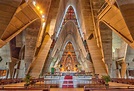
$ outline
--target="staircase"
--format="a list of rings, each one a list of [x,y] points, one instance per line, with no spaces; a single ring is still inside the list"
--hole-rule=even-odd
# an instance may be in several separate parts
[[[43,68],[44,63],[46,58],[47,58],[47,55],[49,51],[52,41],[49,36],[46,36],[44,40],[42,46],[41,44],[41,48],[36,59],[35,59],[31,65],[30,70],[29,68],[29,72],[32,77],[37,77],[35,78],[39,77],[40,74]]]
[[[73,83],[73,76],[67,75],[64,77],[63,85],[62,83],[62,88],[74,88]]]
[[[131,32],[128,28],[126,24],[126,22],[123,17],[120,10],[115,6],[113,4],[112,7],[109,5],[107,5],[107,9],[106,7],[102,12],[99,13],[98,18],[100,21],[104,21],[104,23],[108,26],[122,38],[125,40],[123,41],[126,41],[129,45],[133,47],[132,45],[133,39],[132,37],[134,36],[131,36]],[[130,23],[129,26],[131,25]]]
[[[95,72],[96,74],[100,74],[100,76],[106,74],[107,74],[107,73],[106,69],[105,64],[102,60],[102,58],[101,49],[98,47],[95,39],[91,39],[93,40],[88,40],[88,45],[92,59],[94,67]]]

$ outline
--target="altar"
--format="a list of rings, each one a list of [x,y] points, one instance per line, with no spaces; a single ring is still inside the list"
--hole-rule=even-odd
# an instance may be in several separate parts
[[[78,72],[74,71],[64,71],[60,73],[62,74],[62,76],[68,75],[73,76]]]

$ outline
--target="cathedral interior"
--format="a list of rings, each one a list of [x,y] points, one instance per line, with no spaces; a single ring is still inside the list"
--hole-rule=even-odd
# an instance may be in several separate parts
[[[97,74],[100,76],[105,75],[109,75],[113,78],[134,78],[134,29],[134,0],[0,0],[0,78],[24,78],[26,74],[30,74],[32,77],[37,78],[43,76],[47,73],[51,73],[51,69],[54,68],[56,72],[88,73],[92,75]]]

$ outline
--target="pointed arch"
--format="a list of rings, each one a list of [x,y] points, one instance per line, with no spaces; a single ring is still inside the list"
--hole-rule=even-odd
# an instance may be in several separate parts
[[[57,38],[62,28],[63,23],[68,10],[69,10],[69,9],[71,6],[74,11],[74,13],[76,17],[76,22],[78,23],[78,27],[80,35],[83,39],[84,35],[83,37],[83,31],[81,30],[80,23],[79,23],[77,14],[74,6],[72,5],[68,5],[64,13],[64,15],[60,24],[60,26],[57,32],[56,36]]]

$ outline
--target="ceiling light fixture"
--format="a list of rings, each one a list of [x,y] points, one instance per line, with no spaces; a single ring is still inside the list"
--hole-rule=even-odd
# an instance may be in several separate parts
[[[37,7],[38,11],[40,8],[38,5]]]
[[[43,21],[42,27],[44,28],[46,23],[44,22]]]
[[[33,1],[33,5],[36,6],[36,1]]]
[[[45,18],[45,15],[42,15],[42,18]]]
[[[43,23],[45,20],[46,19],[42,19]]]
[[[40,13],[42,14],[43,12],[41,9]]]

